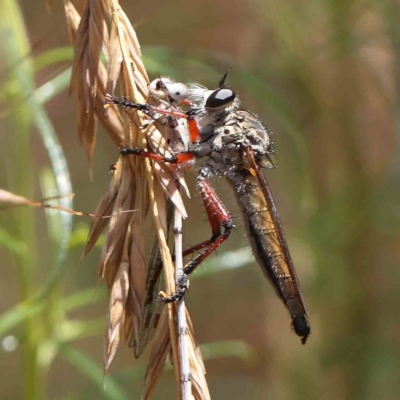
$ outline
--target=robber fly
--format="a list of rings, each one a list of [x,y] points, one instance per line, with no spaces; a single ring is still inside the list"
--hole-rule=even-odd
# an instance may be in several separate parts
[[[160,113],[187,121],[189,141],[187,150],[175,153],[170,157],[148,152],[140,148],[124,148],[120,150],[122,155],[136,155],[146,157],[157,162],[163,162],[186,166],[204,157],[205,161],[198,169],[198,184],[213,234],[210,239],[190,248],[184,252],[184,256],[196,252],[200,253],[184,267],[185,276],[177,284],[177,291],[164,299],[165,302],[175,301],[183,297],[187,288],[188,276],[203,261],[219,247],[229,236],[233,227],[232,217],[207,180],[215,176],[224,176],[232,187],[242,212],[247,232],[256,260],[275,288],[278,295],[284,303],[290,314],[294,330],[304,345],[311,331],[304,302],[300,289],[298,280],[269,186],[261,170],[274,168],[273,157],[274,149],[270,131],[265,128],[257,116],[251,112],[240,108],[240,100],[233,90],[225,86],[226,73],[219,83],[219,89],[211,90],[199,85],[192,85],[189,92],[190,109],[186,112],[158,108],[147,104],[139,104],[109,96],[107,101],[129,109],[140,110],[147,114]]]

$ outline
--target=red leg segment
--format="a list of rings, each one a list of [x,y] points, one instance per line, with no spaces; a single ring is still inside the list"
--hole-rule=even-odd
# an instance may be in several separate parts
[[[159,108],[148,104],[141,104],[128,101],[129,100],[122,99],[108,95],[106,95],[106,99],[108,103],[112,103],[124,108],[129,108],[138,110],[142,111],[147,114],[156,113],[164,115],[168,115],[172,116],[176,118],[183,118],[187,120],[188,124],[189,136],[192,143],[197,143],[200,139],[200,131],[197,125],[197,121],[193,118],[195,117],[189,113],[180,112],[175,110],[171,110]]]
[[[210,243],[205,251],[199,255],[184,268],[185,274],[190,274],[195,268],[218,248],[229,236],[233,226],[232,222],[232,218],[222,202],[216,194],[214,190],[206,180],[199,181],[199,184],[204,204],[211,226],[213,235],[209,241]],[[221,226],[224,227],[224,231],[221,235]]]
[[[198,127],[197,122],[193,117],[188,117],[188,125],[189,135],[191,142],[192,143],[196,143],[200,141],[200,131]]]

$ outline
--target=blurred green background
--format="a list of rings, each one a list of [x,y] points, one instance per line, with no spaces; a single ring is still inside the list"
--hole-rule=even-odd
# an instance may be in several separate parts
[[[230,68],[228,83],[240,95],[243,107],[258,113],[275,134],[278,169],[267,172],[307,303],[313,333],[305,347],[291,330],[289,316],[257,265],[251,259],[240,216],[232,195],[222,179],[218,180],[219,192],[234,216],[237,229],[209,263],[201,267],[191,285],[187,301],[206,363],[208,381],[213,399],[396,399],[400,391],[399,292],[400,188],[400,4],[395,0],[333,0],[167,1],[144,0],[120,2],[136,27],[149,73],[214,87],[224,72]],[[85,260],[80,260],[91,219],[35,209],[0,210],[0,397],[6,399],[139,399],[148,352],[138,361],[127,346],[121,345],[105,381],[102,374],[103,342],[108,304],[104,286],[96,280],[100,245]],[[118,151],[102,129],[98,131],[91,181],[84,147],[80,146],[76,126],[76,99],[67,92],[72,53],[68,40],[62,2],[55,0],[52,14],[47,14],[44,2],[1,0],[0,5],[1,54],[0,75],[0,187],[33,200],[73,191],[76,195],[72,208],[93,213],[110,180],[107,168],[118,159]],[[190,217],[184,226],[186,247],[209,237],[209,230],[195,186],[195,172],[188,175],[193,200],[186,202]],[[169,368],[158,385],[154,399],[174,399],[175,379]],[[72,206],[66,198],[62,205]]]

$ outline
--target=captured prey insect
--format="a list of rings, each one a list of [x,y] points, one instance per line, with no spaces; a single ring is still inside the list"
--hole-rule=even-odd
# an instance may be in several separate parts
[[[163,300],[167,302],[178,300],[185,294],[187,287],[187,276],[229,237],[233,226],[232,217],[207,180],[215,176],[224,176],[232,187],[241,210],[247,232],[256,260],[275,288],[278,295],[284,303],[290,314],[295,332],[304,345],[311,331],[305,304],[300,289],[298,280],[269,186],[261,170],[274,168],[272,157],[274,149],[270,131],[265,128],[257,116],[251,112],[240,108],[240,100],[233,90],[225,86],[226,73],[219,83],[219,88],[211,90],[199,85],[192,85],[189,91],[190,109],[185,112],[164,109],[145,104],[139,104],[109,96],[108,101],[128,109],[140,110],[149,116],[156,113],[168,115],[187,121],[189,140],[186,150],[176,153],[169,157],[145,151],[140,148],[122,148],[120,154],[143,156],[157,162],[163,162],[186,166],[202,158],[206,159],[198,170],[198,184],[211,227],[212,233],[211,238],[185,251],[184,255],[200,252],[184,269],[185,275],[177,287],[177,291]]]
[[[141,311],[140,325],[137,330],[132,330],[129,339],[129,344],[134,350],[135,357],[139,357],[142,353],[158,325],[159,320],[163,305],[163,302],[158,299],[160,292],[164,289],[163,268],[163,264],[156,233],[155,231],[146,238],[147,248],[146,254],[147,260],[147,265],[146,290]],[[160,77],[151,82],[148,86],[150,95],[152,99],[160,109],[178,112],[182,112],[181,104],[187,104],[188,88],[185,84],[172,81],[170,78]],[[164,136],[171,152],[176,153],[187,151],[188,136],[188,132],[186,120],[157,112],[150,112],[146,114],[149,117],[142,127],[145,128],[154,123],[162,124]],[[166,238],[170,247],[173,248],[173,221],[174,207],[171,199],[166,199],[166,221],[167,225]],[[112,100],[111,96],[106,96],[108,101]]]

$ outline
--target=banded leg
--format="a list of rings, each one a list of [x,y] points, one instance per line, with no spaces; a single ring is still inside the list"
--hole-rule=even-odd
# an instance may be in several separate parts
[[[183,254],[187,255],[206,247],[206,249],[184,267],[184,273],[181,279],[177,284],[177,292],[169,296],[161,298],[166,303],[181,299],[186,292],[188,285],[188,277],[195,268],[209,256],[228,238],[233,227],[232,218],[222,202],[206,179],[202,178],[197,182],[200,188],[203,201],[212,230],[212,237],[208,240],[201,243],[186,250]],[[182,153],[168,157],[146,151],[140,148],[122,148],[120,151],[122,155],[135,155],[145,157],[157,162],[167,162],[180,164],[194,159],[194,155],[190,152]],[[225,230],[221,234],[221,225]]]
[[[147,104],[134,103],[125,99],[121,99],[110,95],[106,95],[106,101],[110,104],[114,104],[120,107],[130,109],[135,109],[141,111],[150,116],[154,113],[157,113],[163,115],[169,115],[176,118],[182,118],[186,119],[188,123],[189,135],[190,139],[192,143],[197,143],[200,138],[200,132],[193,114],[192,109],[187,112],[183,112],[175,110],[170,110],[157,107]]]
[[[194,159],[194,155],[189,152],[174,154],[170,157],[166,157],[162,155],[150,152],[138,147],[136,148],[131,148],[127,147],[125,148],[121,148],[120,151],[121,155],[134,155],[143,157],[148,158],[154,161],[159,162],[163,162],[177,164],[181,164],[190,161]]]
[[[207,181],[203,179],[198,182],[201,189],[202,196],[204,204],[211,227],[212,231],[212,237],[209,239],[187,249],[183,252],[183,256],[186,256],[204,248],[212,245],[221,234],[221,230],[220,227],[221,223],[217,215],[221,214],[229,216],[229,220],[231,221],[231,217],[221,201]],[[140,148],[121,148],[120,151],[121,155],[135,155],[147,158],[157,162],[163,162],[180,164],[190,161],[194,159],[194,155],[190,152],[182,153],[168,157],[146,151]],[[209,197],[213,203],[219,204],[219,212],[214,210],[212,206],[209,207],[207,202]]]

